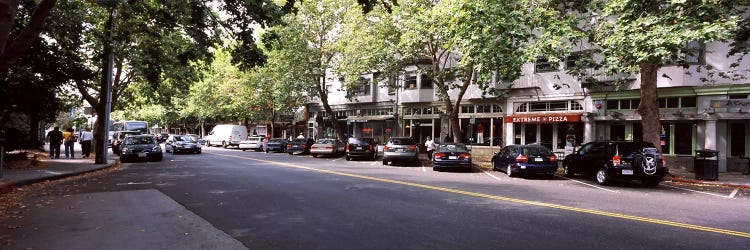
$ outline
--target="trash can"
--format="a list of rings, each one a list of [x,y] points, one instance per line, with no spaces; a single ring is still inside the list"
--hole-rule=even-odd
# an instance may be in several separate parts
[[[696,155],[694,159],[694,167],[695,179],[702,180],[718,180],[718,157],[719,151],[713,150],[697,150]]]

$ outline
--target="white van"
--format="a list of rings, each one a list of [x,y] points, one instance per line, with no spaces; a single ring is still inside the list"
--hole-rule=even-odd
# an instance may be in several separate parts
[[[246,127],[241,125],[224,124],[220,124],[215,126],[209,134],[205,138],[205,145],[208,146],[216,145],[220,145],[225,148],[232,146],[238,146],[240,142],[247,139],[247,131]]]

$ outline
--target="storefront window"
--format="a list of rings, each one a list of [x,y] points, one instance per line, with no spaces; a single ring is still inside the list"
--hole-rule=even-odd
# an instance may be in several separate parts
[[[540,143],[541,145],[546,147],[551,150],[553,149],[553,138],[554,134],[553,133],[554,129],[553,128],[553,124],[549,123],[544,123],[539,125],[540,127]]]
[[[537,132],[537,124],[525,124],[524,132],[525,136],[525,144],[532,144],[537,142],[536,138]]]
[[[693,155],[692,149],[693,129],[693,124],[689,123],[676,123],[675,126],[675,134],[680,136],[675,136],[674,141],[674,146],[675,154],[682,155]]]
[[[559,123],[557,128],[558,130],[557,149],[565,149],[566,146],[573,146],[582,144],[583,140],[583,123]]]
[[[661,149],[663,154],[671,154],[670,147],[670,140],[669,142],[670,134],[670,124],[668,123],[663,123],[661,124],[662,128],[660,134],[660,139]]]
[[[491,123],[492,118],[475,118],[475,124],[470,124],[470,119],[461,119],[461,122],[464,126],[465,137],[467,140],[467,144],[489,146],[495,146],[502,145],[502,118],[494,118],[494,129]]]
[[[745,144],[746,146],[746,127],[744,123],[732,123],[730,126],[730,134],[732,135],[730,139],[731,140],[730,151],[730,155],[736,157],[744,157],[746,149]]]
[[[513,144],[521,145],[522,131],[522,124],[518,123],[514,123],[513,125],[514,129],[514,140]]]

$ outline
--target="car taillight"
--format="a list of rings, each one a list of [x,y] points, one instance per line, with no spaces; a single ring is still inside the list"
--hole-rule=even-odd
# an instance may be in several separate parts
[[[386,146],[384,146],[384,151],[390,150],[391,148],[392,147]]]
[[[325,146],[324,149],[331,149],[334,147],[330,146]]]
[[[460,154],[460,157],[467,159],[470,159],[471,158],[471,154],[467,153],[464,153]]]
[[[307,146],[303,144],[304,145],[300,145],[300,147],[304,149],[304,148],[308,147]]]
[[[619,155],[614,155],[612,158],[613,165],[616,166],[620,166],[621,164],[621,156]]]
[[[444,153],[435,153],[434,156],[435,159],[442,158],[446,156],[446,154]]]
[[[348,144],[346,144],[345,149],[348,153],[350,150],[350,145]]]
[[[286,146],[289,150],[292,146],[291,144],[287,144]]]
[[[667,168],[666,167],[666,158],[664,157],[662,157],[662,161],[663,167]]]
[[[369,151],[373,151],[373,145],[369,145]]]
[[[417,150],[417,146],[413,145],[409,146],[410,151],[411,150],[415,150],[416,151]]]
[[[516,157],[516,162],[528,162],[528,156],[522,155],[518,155],[520,156]]]
[[[555,163],[553,162],[557,162],[557,158],[556,155],[552,155],[549,157],[549,161]]]

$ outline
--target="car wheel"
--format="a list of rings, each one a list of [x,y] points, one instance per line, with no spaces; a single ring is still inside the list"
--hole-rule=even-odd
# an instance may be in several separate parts
[[[162,161],[163,157],[163,156],[160,155],[156,157],[155,156],[154,161]]]
[[[205,143],[206,146],[208,147],[212,146],[211,145],[210,141],[206,140]]]
[[[293,152],[288,152],[289,155],[293,155]]]
[[[659,185],[659,184],[662,180],[662,178],[646,178],[648,179],[644,179],[641,181],[643,186],[648,187],[655,187]]]
[[[224,141],[222,141],[222,147],[224,148],[228,148],[228,146],[226,142]]]
[[[608,185],[611,179],[606,169],[604,168],[599,168],[601,169],[597,170],[595,178],[596,182],[601,185]]]
[[[432,170],[438,172],[440,172],[440,169],[436,167],[433,167]]]
[[[312,154],[313,159],[314,158],[317,158],[317,154]]]
[[[506,168],[506,172],[505,170],[507,176],[510,177],[516,177],[516,173],[515,175],[512,171],[512,165],[510,164],[508,164]]]
[[[388,165],[388,160],[387,159],[383,159],[382,161],[382,165]]]
[[[498,171],[498,167],[497,169],[496,164],[494,160],[491,161],[492,169],[494,171]]]
[[[241,149],[242,151],[246,151],[248,149]]]
[[[570,168],[569,164],[565,163],[564,165],[563,163],[563,172],[566,177],[572,177],[576,174],[575,173],[571,167]]]
[[[347,156],[346,158],[345,156],[346,161],[351,161],[351,158]]]

